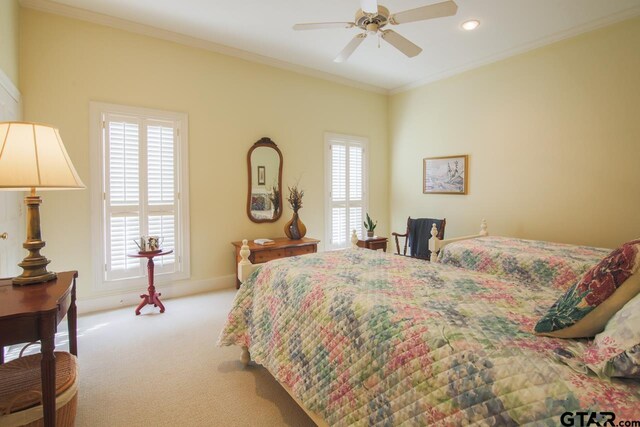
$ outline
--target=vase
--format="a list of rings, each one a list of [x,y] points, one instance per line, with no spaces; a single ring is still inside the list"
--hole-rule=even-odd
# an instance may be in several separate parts
[[[374,231],[367,231],[367,237],[369,238],[373,238],[374,236]]]
[[[298,240],[302,238],[306,235],[306,227],[300,219],[297,212],[294,212],[292,219],[288,221],[285,225],[284,230],[286,235],[289,239]]]

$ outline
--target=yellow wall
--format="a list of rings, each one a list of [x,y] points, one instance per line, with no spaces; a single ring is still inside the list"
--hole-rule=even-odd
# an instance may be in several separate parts
[[[640,235],[640,43],[640,17],[558,43],[447,79],[392,96],[390,101],[391,187],[391,229],[403,231],[407,217],[446,217],[449,237],[478,232],[481,218],[487,218],[490,233],[519,237],[611,247]],[[470,186],[468,196],[422,194],[422,157],[470,154]]]
[[[18,58],[19,44],[19,7],[18,0],[0,0],[0,68],[11,80],[16,87],[18,86],[19,62]]]
[[[262,136],[272,137],[284,154],[284,187],[299,181],[306,194],[301,216],[312,237],[324,238],[324,202],[323,132],[327,131],[365,136],[370,138],[370,212],[379,222],[379,234],[403,230],[407,216],[448,217],[448,237],[476,232],[481,218],[487,218],[491,233],[610,247],[640,235],[639,209],[640,112],[640,18],[570,39],[444,80],[389,97],[194,48],[24,8],[21,13],[20,78],[26,119],[59,125],[69,153],[85,183],[89,184],[89,101],[101,101],[189,113],[190,147],[192,280],[205,280],[233,274],[234,264],[230,240],[279,236],[291,213],[288,208],[277,224],[252,224],[246,216],[246,151]],[[81,299],[99,295],[92,290],[90,188],[84,191],[45,192],[42,210],[44,236],[53,270],[79,269]],[[470,194],[466,196],[422,195],[422,157],[454,154],[470,154]]]
[[[57,125],[74,164],[86,184],[90,183],[89,158],[89,101],[98,101],[184,112],[189,114],[192,280],[206,279],[233,274],[235,265],[231,241],[246,238],[281,236],[291,213],[288,207],[277,224],[253,224],[246,216],[247,181],[246,154],[253,143],[263,136],[271,137],[282,150],[284,158],[283,186],[292,185],[298,180],[305,191],[304,207],[300,212],[310,237],[324,238],[324,201],[323,133],[327,131],[365,136],[370,139],[371,188],[370,209],[381,225],[381,233],[388,233],[388,191],[387,96],[377,94],[202,50],[24,8],[21,15],[21,78],[26,119]],[[43,192],[42,218],[43,238],[48,242],[44,252],[53,260],[52,270],[79,269],[81,278],[79,285],[81,298],[96,296],[91,291],[91,232],[90,189],[83,191]]]

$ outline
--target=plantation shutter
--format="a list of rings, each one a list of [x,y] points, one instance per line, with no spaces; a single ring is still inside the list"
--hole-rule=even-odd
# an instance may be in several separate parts
[[[329,236],[328,249],[336,249],[348,247],[350,243],[351,234],[354,229],[360,238],[364,233],[363,221],[366,209],[366,163],[365,142],[359,139],[331,135],[328,139],[328,148],[329,152],[327,156],[329,164],[328,170],[329,174],[328,216]]]
[[[176,130],[172,123],[146,120],[147,138],[148,213],[148,235],[155,236],[161,236],[163,239],[162,246],[175,249],[176,235],[175,205],[177,196],[175,187],[176,177],[175,156],[176,146],[175,142]],[[175,261],[175,252],[159,258],[157,264],[160,272],[171,272]]]
[[[140,260],[127,257],[127,253],[134,252],[137,248],[133,240],[141,236],[140,157],[140,143],[141,123],[136,117],[130,117],[110,115],[103,122],[103,128],[105,144],[105,189],[104,193],[106,226],[105,230],[106,256],[105,271],[108,280],[118,279],[142,275]]]
[[[105,265],[105,279],[109,281],[145,276],[145,263],[139,259],[126,256],[139,250],[136,243],[142,235],[161,236],[164,248],[177,248],[177,237],[176,203],[177,199],[176,184],[177,178],[176,171],[177,129],[175,123],[124,115],[107,114],[103,115],[104,171]],[[157,275],[176,271],[176,257],[175,253],[155,259]]]

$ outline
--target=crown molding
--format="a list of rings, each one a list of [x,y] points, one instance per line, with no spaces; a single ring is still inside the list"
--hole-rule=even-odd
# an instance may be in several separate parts
[[[441,80],[487,65],[555,43],[591,31],[629,19],[633,18],[640,15],[640,6],[636,6],[617,13],[580,25],[576,26],[564,31],[556,33],[505,51],[487,57],[480,60],[470,62],[464,65],[440,72],[435,73],[417,81],[391,89],[387,92],[392,95],[407,91],[436,81]]]
[[[20,105],[21,99],[21,95],[19,90],[5,72],[0,68],[0,86],[4,88],[11,97]]]
[[[272,58],[198,38],[185,35],[171,31],[83,9],[73,7],[48,0],[20,0],[20,5],[26,8],[84,21],[159,39],[206,50],[233,57],[277,68],[359,89],[382,94],[388,94],[388,90],[381,87],[364,83],[321,71]]]
[[[27,8],[93,23],[109,27],[202,49],[237,58],[281,69],[363,90],[381,94],[393,95],[444,79],[521,54],[531,51],[544,46],[635,17],[640,15],[640,5],[622,11],[536,40],[466,64],[446,70],[434,73],[413,82],[390,89],[383,88],[321,71],[205,40],[107,15],[65,5],[49,0],[20,0],[21,6]],[[3,75],[14,90],[19,97],[19,92],[4,73],[0,73],[0,84],[3,84]]]

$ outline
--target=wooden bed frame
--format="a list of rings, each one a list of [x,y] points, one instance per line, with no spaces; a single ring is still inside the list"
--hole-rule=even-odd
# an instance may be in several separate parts
[[[476,238],[483,237],[488,235],[486,221],[483,219],[481,223],[481,228],[479,234],[449,239],[437,239],[438,229],[434,224],[430,233],[432,237],[429,242],[429,248],[431,251],[431,262],[438,262],[438,254],[441,249],[448,244],[458,241]],[[244,239],[239,253],[241,258],[237,268],[237,276],[241,283],[244,283],[249,276],[259,267],[248,260],[251,253],[248,244],[248,240]],[[286,385],[279,383],[283,388],[300,407],[311,419],[315,424],[321,427],[328,427],[329,425],[319,414],[306,408],[304,404],[298,399]],[[245,367],[250,363],[251,359],[250,353],[247,347],[243,345],[240,359]],[[354,229],[350,241],[353,248],[357,248],[358,237]]]

